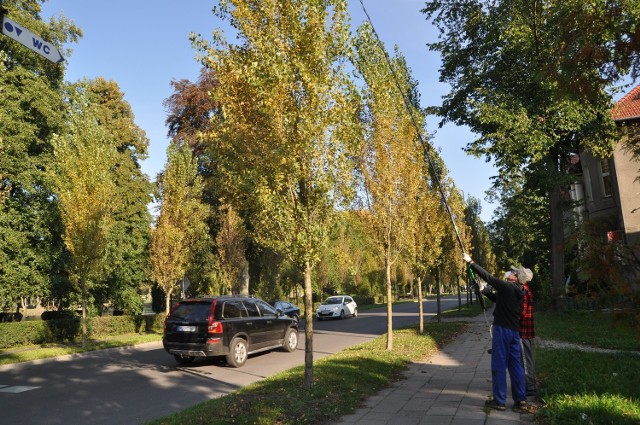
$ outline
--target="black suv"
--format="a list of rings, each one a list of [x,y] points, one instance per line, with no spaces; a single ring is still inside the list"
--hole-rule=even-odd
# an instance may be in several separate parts
[[[281,348],[288,352],[292,352],[297,348],[298,338],[298,327],[295,321],[272,307],[266,302],[258,298],[229,296],[195,298],[183,300],[174,305],[165,321],[163,343],[165,350],[174,356],[179,364],[188,364],[198,357],[226,356],[227,363],[233,367],[241,367],[246,361],[249,354],[276,348]]]

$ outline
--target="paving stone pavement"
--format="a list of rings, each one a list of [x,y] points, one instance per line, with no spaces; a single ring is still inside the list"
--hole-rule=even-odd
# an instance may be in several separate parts
[[[514,425],[534,423],[533,415],[515,413],[510,408],[513,404],[508,387],[508,403],[506,411],[501,412],[484,408],[484,403],[492,392],[490,362],[491,356],[487,351],[491,346],[490,325],[493,317],[491,311],[470,319],[468,329],[440,351],[430,358],[418,363],[413,363],[404,374],[403,379],[366,400],[363,406],[350,415],[343,416],[333,425]]]

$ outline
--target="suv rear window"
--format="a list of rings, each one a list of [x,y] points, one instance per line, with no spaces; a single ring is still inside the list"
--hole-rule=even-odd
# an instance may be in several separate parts
[[[256,304],[260,310],[262,315],[262,316],[277,315],[277,312],[272,306],[265,302],[261,300],[256,300]]]
[[[233,318],[248,317],[247,312],[242,302],[238,300],[239,301],[228,301],[224,302],[222,310],[222,318]]]
[[[187,321],[206,321],[211,308],[211,301],[203,301],[201,302],[184,302],[179,304],[170,314],[171,319]]]
[[[249,317],[260,317],[261,315],[258,309],[258,308],[253,300],[246,300],[245,299],[244,304],[249,314]]]

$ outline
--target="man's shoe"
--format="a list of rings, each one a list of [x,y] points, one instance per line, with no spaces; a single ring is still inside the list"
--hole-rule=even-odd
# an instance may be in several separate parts
[[[526,414],[535,412],[535,407],[529,404],[525,401],[519,401],[514,405],[513,410],[514,412],[518,413],[522,413]]]
[[[494,399],[490,399],[485,402],[485,407],[501,411],[507,410],[506,409],[505,405],[496,403]]]

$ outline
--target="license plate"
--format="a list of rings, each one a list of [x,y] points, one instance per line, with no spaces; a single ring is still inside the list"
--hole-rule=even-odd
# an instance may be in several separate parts
[[[176,330],[179,332],[195,332],[196,330],[196,326],[177,326]]]

